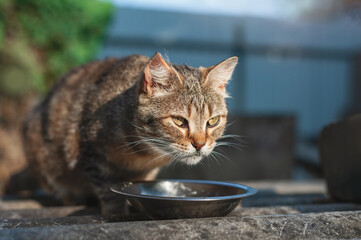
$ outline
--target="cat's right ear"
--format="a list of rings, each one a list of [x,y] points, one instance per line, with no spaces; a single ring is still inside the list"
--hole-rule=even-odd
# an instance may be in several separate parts
[[[143,89],[145,93],[150,96],[162,95],[166,94],[171,84],[170,79],[174,71],[170,65],[164,60],[158,51],[152,58],[149,62],[145,68],[144,73],[144,80]]]

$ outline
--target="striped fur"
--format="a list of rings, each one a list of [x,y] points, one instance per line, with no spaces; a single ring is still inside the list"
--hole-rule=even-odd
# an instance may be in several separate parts
[[[190,165],[198,163],[202,157],[210,154],[215,145],[215,141],[222,135],[226,122],[227,110],[224,99],[226,95],[224,86],[228,80],[223,76],[231,76],[237,59],[231,58],[211,68],[182,66],[165,62],[160,54],[156,53],[152,60],[145,56],[135,55],[120,59],[110,59],[92,62],[74,69],[60,79],[47,96],[29,115],[24,125],[24,144],[29,164],[46,188],[66,202],[79,202],[95,194],[101,201],[103,213],[114,213],[114,211],[124,211],[124,201],[115,197],[109,190],[110,185],[126,180],[154,179],[158,168],[172,161],[181,161]],[[174,116],[184,117],[188,122],[187,128],[181,128],[172,121]],[[211,128],[207,127],[207,121],[213,116],[220,116],[220,124]],[[198,152],[193,145],[196,142],[204,142],[204,146]],[[222,72],[218,79],[216,72]]]

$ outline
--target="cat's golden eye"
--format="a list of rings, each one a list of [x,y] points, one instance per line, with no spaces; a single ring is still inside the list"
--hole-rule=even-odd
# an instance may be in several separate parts
[[[220,116],[215,116],[217,117],[210,118],[207,123],[208,128],[209,127],[213,127],[217,125],[218,125],[218,124],[220,120]]]
[[[187,127],[187,120],[181,117],[172,117],[173,122],[178,126],[180,127],[184,127],[183,128]]]

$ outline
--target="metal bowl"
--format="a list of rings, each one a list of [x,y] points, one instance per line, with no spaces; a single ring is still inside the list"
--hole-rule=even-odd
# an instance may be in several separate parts
[[[241,199],[255,194],[257,190],[253,188],[240,184],[216,181],[192,180],[157,180],[155,181],[148,181],[126,182],[113,186],[111,190],[126,197],[133,207],[153,219],[169,219],[188,218],[211,217],[218,217],[227,215],[239,204]]]

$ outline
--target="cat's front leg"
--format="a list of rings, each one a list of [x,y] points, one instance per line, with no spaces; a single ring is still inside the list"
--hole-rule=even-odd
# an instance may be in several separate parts
[[[105,215],[118,214],[125,215],[129,214],[129,205],[125,197],[123,197],[118,194],[113,192],[109,189],[108,190],[109,184],[108,186],[104,186],[104,188],[100,189],[99,188],[95,190],[97,194],[100,201],[101,211],[102,214]]]
[[[102,214],[106,215],[111,214],[128,214],[128,205],[126,199],[118,194],[111,191],[111,186],[118,182],[115,178],[111,176],[112,175],[101,170],[101,169],[105,168],[100,166],[99,159],[96,160],[91,157],[88,154],[87,161],[82,162],[81,168],[85,174],[88,178],[92,186],[94,192],[99,200]],[[95,154],[91,155],[94,156]]]
[[[129,213],[128,208],[129,205],[125,197],[122,196],[112,191],[111,190],[111,189],[112,184],[113,186],[115,181],[107,181],[108,179],[107,180],[103,178],[94,178],[94,175],[91,179],[94,191],[99,200],[101,209],[101,213],[104,215],[118,214],[125,215]]]

